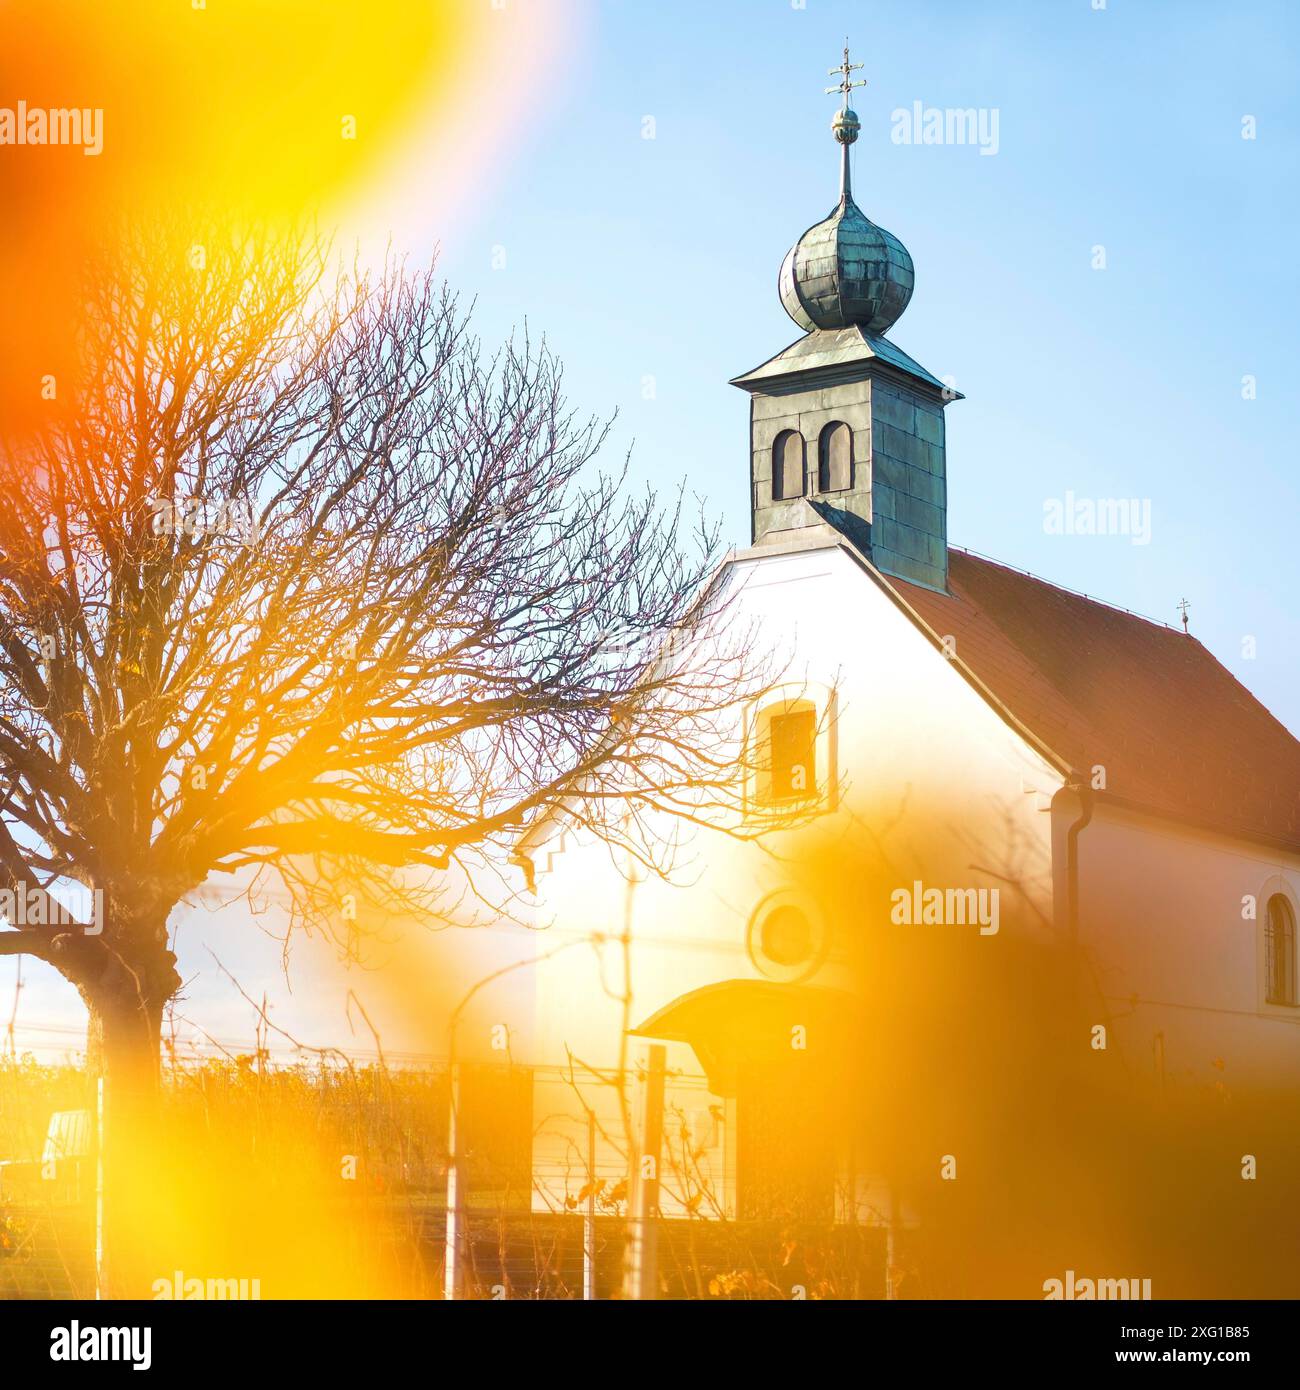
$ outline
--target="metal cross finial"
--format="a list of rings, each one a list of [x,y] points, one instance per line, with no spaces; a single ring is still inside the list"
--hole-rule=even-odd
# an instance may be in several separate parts
[[[1184,597],[1177,606],[1181,614],[1185,634],[1189,632],[1189,617],[1188,619],[1189,603]]]
[[[851,186],[849,148],[858,138],[860,123],[848,104],[850,92],[855,88],[867,86],[866,79],[853,80],[851,74],[864,66],[860,63],[856,64],[850,63],[848,42],[846,37],[842,63],[839,68],[827,70],[830,75],[841,75],[840,84],[825,89],[827,94],[842,93],[842,108],[832,121],[832,131],[841,148],[841,200],[846,203],[851,200]]]
[[[825,89],[827,94],[839,92],[843,94],[843,106],[847,110],[849,94],[853,88],[867,86],[867,79],[851,80],[851,73],[864,67],[863,63],[852,64],[849,60],[849,49],[846,37],[842,63],[839,67],[828,70],[828,75],[838,75],[842,78],[839,84]]]

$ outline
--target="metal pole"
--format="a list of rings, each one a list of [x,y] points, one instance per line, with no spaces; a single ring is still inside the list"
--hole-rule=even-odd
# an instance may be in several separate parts
[[[648,1047],[645,1077],[640,1099],[637,1160],[633,1171],[624,1294],[630,1299],[653,1300],[658,1296],[657,1261],[657,1224],[666,1052],[665,1045],[654,1043]]]
[[[588,1109],[587,1116],[588,1131],[587,1140],[587,1200],[584,1218],[584,1262],[583,1295],[584,1301],[594,1301],[596,1297],[596,1244],[595,1223],[596,1201],[596,1121],[594,1111]]]
[[[889,1213],[886,1232],[885,1273],[885,1299],[891,1301],[896,1299],[896,1285],[895,1274],[899,1252],[899,1244],[898,1235],[900,1227],[899,1204],[898,1194],[895,1185],[891,1182],[888,1188]]]
[[[95,1141],[95,1300],[102,1300],[105,1296],[104,1238],[104,1079],[101,1074],[96,1081]]]
[[[460,1256],[463,1231],[462,1186],[460,1167],[460,1143],[458,1118],[460,1083],[459,1063],[451,1063],[449,1070],[450,1107],[448,1141],[447,1198],[445,1253],[444,1298],[448,1301],[455,1301],[459,1295]]]

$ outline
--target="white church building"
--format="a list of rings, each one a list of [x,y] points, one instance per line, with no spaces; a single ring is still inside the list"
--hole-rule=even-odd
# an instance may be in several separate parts
[[[665,1069],[655,1203],[669,1221],[824,1223],[887,1232],[892,1293],[913,1276],[930,1293],[940,1287],[901,1253],[909,1234],[952,1216],[958,1248],[971,1211],[1012,1209],[1029,1172],[1059,1183],[1059,1264],[990,1256],[987,1285],[973,1260],[959,1290],[1040,1297],[1040,1281],[1074,1271],[1149,1278],[1138,1218],[1120,1220],[1123,1186],[1063,1172],[1052,1108],[1076,1090],[1115,1124],[1099,1141],[1123,1157],[1132,1125],[1177,1093],[1239,1108],[1244,1096],[1293,1092],[1300,1081],[1300,1004],[1295,927],[1300,916],[1300,744],[1194,637],[948,544],[944,413],[957,396],[887,337],[910,301],[914,272],[908,251],[853,202],[847,153],[859,130],[846,91],[832,128],[841,150],[841,198],[831,214],[801,235],[780,268],[780,299],[803,336],[732,383],[749,395],[752,544],[723,562],[728,620],[781,636],[789,672],[740,718],[766,769],[751,795],[798,809],[801,819],[756,841],[699,829],[681,876],[629,875],[604,846],[556,817],[535,826],[519,845],[531,868],[538,930],[531,1040],[533,1210],[582,1210],[592,1151],[606,1197],[639,1152],[647,1089]],[[1269,1172],[1268,1137],[1250,1147],[1234,1130],[1223,1137],[1224,1203],[1236,1201],[1247,1150]],[[1008,1248],[1033,1246],[1032,1236],[1011,1230]],[[1113,1097],[1131,1097],[1135,1122]]]

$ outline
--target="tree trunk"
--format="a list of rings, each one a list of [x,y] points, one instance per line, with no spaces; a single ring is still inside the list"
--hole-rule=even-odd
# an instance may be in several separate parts
[[[162,1276],[164,1259],[153,1254],[160,1233],[153,1199],[164,1190],[159,1185],[165,1146],[159,1143],[160,1041],[162,1005],[143,1004],[137,999],[97,998],[90,1005],[87,1057],[92,1086],[103,1083],[102,1126],[99,1133],[102,1165],[102,1241],[99,1280],[100,1296],[115,1298],[148,1298],[152,1281]],[[92,1090],[92,1115],[98,1098]]]

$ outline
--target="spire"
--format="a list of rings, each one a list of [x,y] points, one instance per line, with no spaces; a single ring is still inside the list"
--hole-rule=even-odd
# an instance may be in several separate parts
[[[849,146],[857,140],[860,127],[859,120],[848,104],[850,92],[855,88],[867,86],[866,79],[852,80],[851,73],[864,68],[862,63],[850,63],[848,41],[846,36],[842,62],[839,67],[827,71],[830,76],[841,75],[840,84],[825,89],[827,94],[842,93],[842,105],[832,122],[834,137],[841,147],[841,200],[851,200],[851,181],[849,159]]]
[[[808,229],[788,252],[777,280],[781,301],[790,317],[806,331],[857,326],[870,335],[883,335],[906,309],[914,284],[914,268],[908,251],[896,237],[870,221],[854,202],[851,191],[849,149],[859,136],[860,121],[847,102],[853,89],[866,86],[866,80],[852,77],[864,65],[851,63],[846,40],[842,63],[828,72],[841,80],[825,92],[841,94],[842,102],[831,123],[834,136],[841,149],[840,202],[827,218]]]

